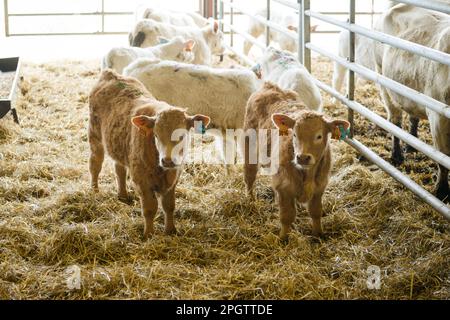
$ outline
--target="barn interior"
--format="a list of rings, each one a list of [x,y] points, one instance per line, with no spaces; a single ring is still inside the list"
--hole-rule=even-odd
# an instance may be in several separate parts
[[[160,210],[155,220],[156,233],[148,240],[142,238],[143,228],[139,198],[129,183],[132,199],[126,204],[117,198],[113,161],[106,159],[100,180],[100,193],[94,193],[90,190],[88,163],[89,94],[101,74],[101,60],[111,47],[128,45],[128,33],[140,18],[146,6],[197,12],[205,16],[214,16],[213,1],[182,0],[86,1],[9,1],[0,11],[5,23],[0,25],[0,57],[20,57],[19,77],[14,104],[19,124],[10,111],[0,121],[0,299],[450,299],[450,226],[446,218],[344,141],[332,141],[333,163],[332,175],[324,196],[323,238],[312,236],[309,216],[304,208],[298,207],[294,228],[287,243],[279,240],[279,208],[268,176],[259,176],[256,183],[256,199],[252,202],[245,193],[242,164],[233,166],[228,174],[222,165],[186,163],[176,190],[176,208],[177,234],[169,236],[163,233],[164,215]],[[354,137],[390,163],[392,135],[355,112]],[[420,152],[405,154],[405,160],[397,169],[432,194],[436,179],[437,163]],[[357,77],[354,99],[382,117],[388,117],[375,82]],[[336,53],[340,28],[312,18],[310,24],[318,26],[311,35],[311,43]],[[356,7],[356,22],[370,29],[386,7],[386,0],[360,0]],[[311,0],[311,9],[345,21],[348,17],[348,1]],[[314,52],[311,62],[311,75],[330,86],[332,81],[333,61]],[[346,119],[349,109],[322,90],[323,113],[331,117]],[[217,55],[213,57],[213,68],[249,68],[237,54],[227,50],[222,61]],[[243,38],[225,27],[225,43],[242,53]],[[428,121],[424,120],[419,123],[418,138],[431,146],[433,142]],[[373,266],[379,269],[382,287],[375,289],[367,285]],[[234,24],[245,31],[249,16],[235,12]],[[266,1],[235,1],[250,10],[266,5]],[[80,273],[81,285],[75,288],[67,283],[74,269]],[[255,46],[247,57],[255,62],[263,52]],[[203,146],[211,150],[216,147],[211,138],[203,137]],[[224,20],[230,21],[230,9],[225,5]],[[408,130],[408,116],[404,114],[404,130]]]

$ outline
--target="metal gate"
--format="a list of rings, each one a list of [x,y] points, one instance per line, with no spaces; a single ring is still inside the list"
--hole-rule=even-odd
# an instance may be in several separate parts
[[[238,34],[255,45],[263,49],[269,45],[269,30],[279,32],[296,40],[298,44],[298,58],[310,72],[311,70],[311,50],[331,59],[348,69],[347,96],[343,95],[319,80],[315,80],[318,87],[343,103],[348,109],[348,117],[353,129],[354,115],[355,111],[378,126],[410,145],[444,167],[450,169],[450,157],[437,150],[378,115],[354,100],[355,82],[355,72],[367,79],[371,80],[450,119],[450,106],[443,103],[355,63],[355,33],[360,35],[450,66],[450,55],[443,52],[360,26],[355,23],[355,0],[349,0],[348,22],[344,22],[322,13],[310,11],[310,0],[267,0],[267,17],[257,16],[241,7],[231,0],[214,0],[214,17],[219,17],[222,29],[226,26],[230,31],[230,44],[228,48],[249,65],[254,65],[253,61],[233,48],[233,34]],[[406,187],[450,221],[450,208],[411,179],[353,137],[353,133],[344,141],[361,154]],[[350,31],[349,45],[349,55],[346,59],[333,54],[315,45],[310,42],[310,18],[314,18]],[[299,12],[299,32],[295,36],[282,26],[270,21],[270,8],[273,1]],[[266,26],[266,42],[262,43],[247,33],[237,28],[233,23],[233,16],[235,12],[239,12],[258,21]],[[407,0],[399,0],[398,2],[409,4],[428,9],[450,14],[450,4],[435,1]],[[229,22],[225,20],[225,5],[229,8],[230,17]]]
[[[141,17],[135,17],[135,11],[129,11],[130,8],[134,9],[139,6],[151,5],[154,3],[150,0],[143,1],[130,0],[118,8],[115,7],[111,8],[112,1],[108,0],[85,0],[81,11],[80,9],[68,10],[64,8],[64,1],[59,1],[59,6],[62,11],[45,9],[23,11],[12,8],[17,2],[7,0],[3,0],[5,36],[38,36],[61,35],[104,35],[127,34],[133,25],[116,27],[110,19],[118,19],[122,17],[131,23],[134,19],[138,19]],[[74,26],[73,31],[40,32],[35,30],[35,24],[32,23],[31,19],[55,19],[60,18],[66,20],[70,20],[79,19],[80,21],[73,22]],[[14,19],[22,19],[21,24],[28,24],[32,26],[31,31],[22,32],[12,31],[13,27],[21,23],[14,24]],[[202,5],[203,0],[192,0],[193,10],[198,12]],[[39,1],[34,1],[34,3],[39,3]]]

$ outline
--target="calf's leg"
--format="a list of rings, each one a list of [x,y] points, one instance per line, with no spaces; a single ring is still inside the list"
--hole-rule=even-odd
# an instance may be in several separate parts
[[[154,233],[154,217],[157,211],[158,207],[158,202],[154,192],[149,190],[151,188],[140,188],[139,193],[140,191],[140,196],[142,209],[142,213],[144,218],[144,238],[148,238],[150,236]]]
[[[176,233],[176,230],[174,222],[175,197],[175,187],[166,193],[167,194],[162,195],[162,199],[161,200],[163,209],[165,216],[165,233],[168,234],[172,234]]]
[[[291,228],[296,216],[296,205],[295,198],[282,192],[278,192],[279,205],[280,211],[280,217],[281,227],[280,236],[281,240],[286,241],[290,232]]]
[[[91,186],[94,192],[98,192],[98,177],[102,169],[103,161],[105,157],[105,152],[102,143],[94,140],[90,139],[90,143],[91,153],[89,159],[89,171],[91,175]]]
[[[90,146],[90,150],[89,169],[91,176],[91,186],[94,192],[98,192],[98,179],[102,166],[104,159],[104,148],[102,142],[102,138],[101,127],[99,119],[92,113],[89,120],[88,139]]]
[[[252,158],[250,155],[251,152],[255,152],[257,150],[250,150],[250,146],[249,139],[247,136],[245,139],[243,154],[244,158],[244,181],[246,185],[247,192],[251,199],[254,199],[254,184],[256,177],[258,169],[258,165],[255,163],[251,163],[250,160],[257,160],[255,159],[250,159]]]
[[[120,200],[124,200],[124,201],[128,200],[128,195],[126,185],[126,181],[127,169],[123,166],[117,163],[115,165],[115,170],[118,188],[118,196]]]
[[[321,218],[323,214],[322,203],[322,193],[318,194],[315,194],[312,198],[307,204],[307,208],[310,216],[312,219],[312,234],[317,237],[323,234],[322,229],[321,222]]]

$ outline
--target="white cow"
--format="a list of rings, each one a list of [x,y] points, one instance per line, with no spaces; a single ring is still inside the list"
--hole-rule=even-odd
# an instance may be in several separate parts
[[[161,44],[151,47],[146,48],[132,47],[117,47],[110,50],[103,59],[102,64],[102,70],[108,68],[114,69],[117,73],[122,73],[123,69],[136,59],[141,58],[149,58],[167,60],[171,60],[189,63],[193,61],[195,57],[193,50],[195,44],[194,40],[186,40],[182,37],[179,36],[169,40],[160,37]]]
[[[200,29],[196,27],[182,27],[164,23],[157,22],[149,19],[145,19],[138,22],[130,36],[130,45],[143,48],[146,47],[153,46],[159,43],[158,38],[160,36],[167,38],[172,38],[176,36],[182,36],[186,39],[193,39],[196,43],[193,51],[195,56],[193,63],[209,65],[212,63],[211,55],[222,55],[225,51],[223,34],[219,29],[217,21],[213,21],[211,24]]]
[[[265,81],[269,81],[274,83],[284,90],[291,90],[297,92],[300,100],[309,108],[312,110],[319,111],[322,109],[322,99],[319,88],[315,84],[313,78],[306,68],[302,65],[294,55],[286,51],[279,50],[272,47],[268,47],[261,58],[258,63],[254,68],[255,73],[261,77]]]
[[[450,67],[394,47],[376,43],[375,58],[377,71],[385,76],[410,87],[450,106]],[[377,24],[377,28],[386,33],[392,34],[406,40],[420,44],[450,54],[450,16],[448,15],[408,5],[400,4],[392,8],[383,15]],[[384,104],[388,112],[389,120],[398,126],[402,127],[402,111],[406,111],[415,118],[428,118],[435,147],[445,154],[450,156],[450,119],[443,116],[429,109],[386,88],[382,87],[381,94]],[[443,166],[439,165],[439,172],[435,192],[437,197],[449,201],[450,197],[448,182],[448,169]],[[393,137],[392,157],[395,163],[402,163],[403,157],[398,138]]]
[[[369,38],[355,34],[355,62],[371,70],[375,70],[375,64],[374,49],[375,41]],[[336,62],[334,64],[334,68],[332,84],[334,89],[340,92],[346,81],[346,77],[347,69],[340,64]],[[349,41],[350,33],[348,30],[344,30],[339,33],[338,50],[338,55],[346,59],[349,55]],[[388,10],[395,5],[395,1],[387,1],[385,6],[387,11]],[[379,20],[378,20],[374,27],[374,30],[379,31],[377,25]]]
[[[124,74],[140,80],[157,99],[176,105],[182,105],[191,113],[203,113],[211,117],[211,126],[222,130],[222,134],[228,129],[238,129],[243,127],[247,101],[251,94],[256,91],[259,84],[257,77],[250,69],[221,69],[198,65],[179,63],[172,61],[158,61],[147,59],[138,59],[124,70]],[[225,157],[225,145],[221,144],[222,156]],[[223,141],[219,139],[215,140],[219,143]]]
[[[277,31],[271,30],[270,33],[270,40],[278,43],[281,49],[293,52],[297,51],[297,47],[295,39],[297,36],[298,26],[299,24],[297,15],[293,12],[285,12],[272,8],[271,7],[270,16],[270,20],[287,29],[286,31],[292,34],[294,38],[288,36]],[[266,26],[256,20],[249,17],[247,32],[254,37],[257,38],[266,32]],[[247,56],[253,44],[246,40],[244,43],[244,52]],[[267,9],[260,9],[254,14],[267,18]]]

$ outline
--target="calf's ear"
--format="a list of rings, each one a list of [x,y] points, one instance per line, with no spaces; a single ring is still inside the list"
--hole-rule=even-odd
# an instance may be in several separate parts
[[[189,39],[191,40],[186,41],[184,44],[184,50],[189,52],[192,51],[196,43],[195,40]]]
[[[215,20],[214,21],[212,26],[213,28],[213,32],[216,33],[218,32],[219,26],[218,22]]]
[[[156,119],[155,117],[150,117],[143,115],[139,115],[141,116],[136,116],[131,119],[132,124],[138,128],[140,133],[147,136],[151,134],[152,134]]]
[[[288,130],[293,128],[295,124],[295,120],[286,115],[277,113],[276,113],[272,115],[272,120],[275,125],[280,131],[282,133],[286,133]]]
[[[201,123],[201,126],[198,129],[197,127],[195,128],[200,130],[197,131],[203,131],[200,133],[205,133],[203,132],[209,124],[210,122],[210,117],[206,116],[207,115],[196,114],[196,115],[188,117],[188,129],[189,129],[195,126],[197,123]]]
[[[350,130],[350,124],[348,121],[344,120],[331,120],[333,121],[328,121],[328,125],[329,129],[332,134],[332,139],[341,140],[345,139],[349,134]]]

